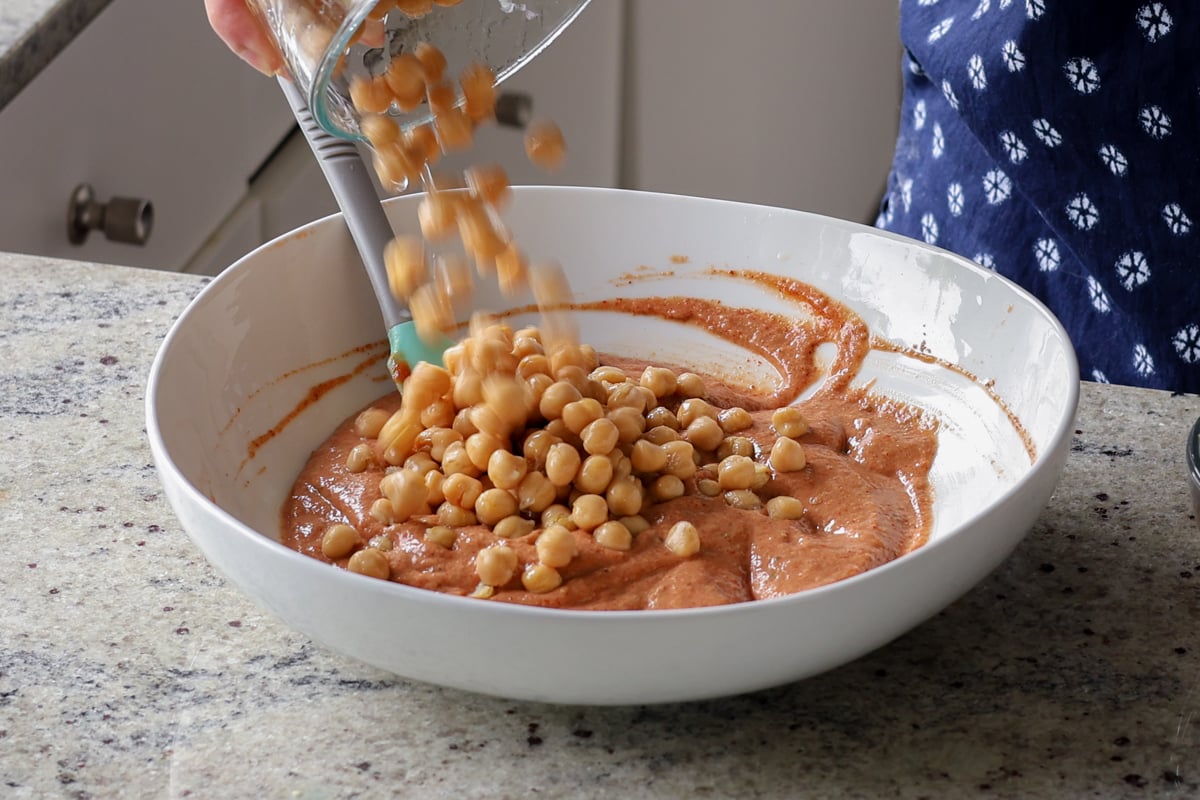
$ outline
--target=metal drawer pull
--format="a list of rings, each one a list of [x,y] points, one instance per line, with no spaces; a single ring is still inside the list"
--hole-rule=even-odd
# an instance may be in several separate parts
[[[530,95],[522,92],[502,92],[497,96],[495,111],[497,124],[520,129],[527,127],[532,118],[533,108],[533,100]]]
[[[109,241],[138,245],[145,245],[150,235],[153,225],[154,212],[151,201],[137,198],[113,197],[106,203],[97,202],[92,186],[84,183],[75,188],[70,199],[67,217],[67,233],[69,241],[76,245],[83,244],[91,230],[101,230]]]

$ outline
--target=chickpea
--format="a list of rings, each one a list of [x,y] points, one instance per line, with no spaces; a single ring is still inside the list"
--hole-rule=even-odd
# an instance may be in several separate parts
[[[719,482],[708,477],[708,479],[702,479],[697,481],[697,490],[703,495],[707,497],[715,497],[721,494],[722,491]]]
[[[615,481],[610,485],[605,495],[611,517],[622,517],[636,515],[641,509],[645,498],[645,494],[641,482],[635,478],[627,477]]]
[[[797,498],[781,495],[767,500],[766,507],[767,515],[773,518],[792,520],[801,519],[804,515],[805,511],[803,503]]]
[[[603,496],[589,493],[580,495],[572,504],[571,519],[579,530],[591,530],[599,526],[608,520],[608,504]]]
[[[661,446],[648,439],[640,439],[634,443],[629,456],[634,470],[643,473],[654,473],[662,471],[667,465],[667,451]]]
[[[672,552],[677,555],[685,558],[693,556],[699,552],[701,543],[698,530],[693,523],[686,521],[681,521],[674,524],[670,529],[664,541],[664,545]]]
[[[473,369],[463,371],[457,378],[452,389],[452,399],[455,406],[464,411],[483,401],[483,377]]]
[[[428,241],[442,241],[447,239],[456,231],[458,207],[456,203],[448,193],[440,192],[434,192],[427,195],[418,206],[418,219],[422,233]]]
[[[426,489],[426,503],[431,506],[436,506],[445,501],[443,490],[443,484],[446,476],[439,470],[431,470],[425,474],[424,482]]]
[[[552,505],[557,497],[557,489],[542,472],[529,472],[516,489],[519,510],[523,512],[540,513]]]
[[[584,428],[593,422],[604,417],[604,409],[598,401],[588,396],[580,400],[567,404],[562,410],[562,418],[569,430],[576,434],[580,434]]]
[[[645,419],[641,412],[631,407],[610,409],[607,413],[607,418],[617,427],[619,444],[631,445],[638,441],[646,429]]]
[[[441,489],[445,501],[464,509],[474,509],[477,501],[484,490],[483,484],[477,479],[462,473],[455,473],[447,476],[442,482]]]
[[[394,541],[386,534],[378,534],[370,539],[367,546],[385,553],[391,551],[394,546]]]
[[[403,521],[420,512],[425,507],[427,492],[422,475],[414,471],[404,469],[386,475],[379,483],[380,490],[391,503],[394,518]]]
[[[724,490],[750,489],[755,479],[755,464],[749,457],[735,455],[731,455],[720,462],[717,470],[719,486]]]
[[[718,417],[718,412],[712,405],[700,398],[688,398],[681,402],[676,412],[676,416],[680,426],[686,429],[693,422],[702,417],[707,417],[716,421]]]
[[[360,550],[350,557],[347,567],[350,571],[379,579],[388,579],[390,575],[390,565],[386,557],[380,550],[368,548]]]
[[[558,588],[562,583],[562,577],[556,569],[543,563],[527,565],[522,575],[522,583],[527,591],[537,594],[543,594]]]
[[[389,241],[384,250],[384,260],[390,288],[393,294],[400,299],[409,299],[420,286],[428,280],[428,266],[423,245],[419,238],[411,236],[400,236]]]
[[[801,410],[795,407],[791,406],[779,409],[772,414],[772,426],[780,436],[794,438],[802,436],[809,431],[809,422]]]
[[[552,505],[543,511],[540,518],[540,523],[543,528],[549,528],[555,525],[561,525],[571,530],[577,528],[571,518],[571,509],[561,503],[557,503]]]
[[[669,474],[658,476],[651,484],[649,494],[656,502],[665,502],[682,496],[685,492],[685,485],[679,477]]]
[[[532,163],[548,171],[556,170],[561,167],[565,159],[566,144],[561,131],[555,123],[548,121],[535,121],[528,127],[525,138],[526,153]]]
[[[683,439],[698,449],[708,451],[716,450],[724,438],[724,433],[721,429],[719,424],[713,417],[701,416],[692,421],[685,429],[683,433]]]
[[[634,537],[651,528],[649,521],[639,514],[625,517],[621,517],[618,521],[626,527]]]
[[[447,64],[446,57],[439,48],[427,42],[421,42],[413,49],[413,54],[420,63],[425,81],[438,82],[442,80]]]
[[[321,544],[322,554],[331,559],[339,559],[350,555],[361,543],[360,533],[350,525],[338,523],[330,526],[326,529],[322,537]]]
[[[436,525],[427,529],[424,537],[425,541],[432,543],[444,548],[448,549],[452,548],[455,543],[457,536],[456,532],[450,527],[443,525]]]
[[[479,522],[485,525],[493,526],[504,518],[516,514],[518,510],[518,503],[516,498],[511,492],[493,487],[482,492],[476,500],[474,508],[476,517]]]
[[[376,438],[391,415],[385,410],[376,407],[372,407],[364,410],[357,415],[354,424],[355,432],[360,436],[366,438]]]
[[[664,471],[681,479],[691,478],[696,472],[695,450],[691,443],[684,441],[671,441],[661,445],[667,454],[667,462]]]
[[[518,563],[518,557],[516,552],[506,545],[493,545],[479,551],[476,557],[475,566],[476,574],[483,583],[492,586],[502,586],[508,583],[515,573]]]
[[[577,387],[565,381],[560,380],[549,386],[543,394],[539,402],[539,413],[548,420],[553,420],[561,417],[567,405],[582,400],[582,394]]]
[[[385,497],[376,499],[372,504],[368,513],[372,518],[385,525],[392,525],[395,521],[395,517],[390,500]]]
[[[746,510],[757,510],[762,508],[763,504],[761,498],[754,492],[748,489],[741,490],[730,490],[725,492],[723,496],[726,503],[734,508]]]
[[[463,474],[471,476],[475,476],[483,472],[472,461],[467,452],[464,442],[456,441],[446,446],[441,463],[443,473],[448,477],[455,474]]]
[[[560,442],[551,445],[547,453],[545,468],[545,475],[555,487],[564,487],[569,485],[575,477],[579,470],[582,462],[578,451],[568,443]]]
[[[773,444],[768,460],[769,465],[778,472],[794,472],[804,469],[807,463],[805,453],[802,445],[794,439],[780,436]]]
[[[465,444],[467,454],[472,464],[480,471],[486,471],[492,453],[506,446],[501,438],[483,431],[467,437]]]
[[[550,372],[550,363],[548,358],[544,355],[540,353],[532,353],[521,358],[517,365],[516,374],[522,378],[527,379],[534,375],[543,375],[549,378]],[[540,409],[540,398],[539,400],[539,411]]]
[[[373,452],[371,446],[366,443],[360,443],[352,448],[348,454],[346,460],[345,465],[348,471],[352,473],[360,473],[365,471],[370,465],[373,459]]]
[[[676,375],[672,370],[660,367],[647,366],[643,371],[640,377],[640,385],[651,390],[658,399],[670,396],[676,391]]]
[[[656,406],[646,413],[646,425],[649,430],[658,427],[662,427],[674,431],[678,431],[681,427],[675,414],[668,408],[661,406]]]
[[[602,493],[609,487],[614,475],[614,467],[612,461],[605,455],[592,455],[583,460],[574,479],[574,487],[583,493],[598,494]]]
[[[530,432],[526,437],[522,445],[522,452],[531,469],[543,469],[550,447],[558,441],[557,437],[543,429]]]
[[[620,432],[615,424],[609,418],[601,417],[587,424],[580,432],[581,443],[586,451],[593,455],[604,455],[612,452],[617,445],[620,437]]]
[[[601,365],[594,369],[589,375],[591,379],[611,384],[620,384],[629,380],[625,372],[617,367],[609,365]]]
[[[493,532],[499,537],[507,539],[519,538],[530,534],[534,528],[534,524],[532,520],[528,520],[514,514],[503,518],[493,525]]]
[[[423,480],[426,473],[437,468],[438,464],[431,458],[427,452],[421,452],[417,451],[406,459],[403,465],[404,469],[417,473]]]
[[[478,165],[468,168],[465,173],[467,184],[471,192],[494,207],[501,208],[511,197],[511,188],[507,173],[500,165],[490,165]]]
[[[438,524],[454,527],[463,527],[477,524],[478,520],[473,510],[463,508],[447,501],[438,506],[436,514]]]
[[[448,428],[452,425],[456,412],[452,401],[446,398],[441,398],[428,405],[420,414],[421,425],[428,429],[441,429]]]
[[[737,433],[752,427],[753,419],[749,412],[742,408],[738,407],[733,408],[721,410],[718,414],[718,420],[721,425],[723,431],[727,434]]]
[[[479,122],[494,117],[496,100],[495,75],[490,69],[480,63],[472,63],[461,73],[459,81],[463,91],[465,112],[470,121]]]
[[[565,526],[555,524],[544,529],[535,542],[535,546],[538,556],[539,562],[553,568],[561,568],[567,566],[578,553],[578,546],[573,534]]]
[[[633,536],[629,530],[621,522],[613,520],[603,523],[594,530],[593,537],[597,544],[609,549],[624,551],[631,549]]]
[[[677,381],[676,394],[685,398],[703,398],[707,396],[707,390],[704,381],[700,376],[690,372],[686,372],[677,376]]]
[[[624,408],[631,408],[641,415],[647,407],[647,399],[646,395],[649,391],[629,381],[615,385],[608,393],[605,399],[610,409]]]
[[[670,442],[682,440],[678,432],[666,426],[659,425],[648,429],[643,435],[643,439],[657,445],[662,446]]]
[[[754,442],[747,437],[727,435],[718,447],[716,452],[718,459],[722,460],[732,455],[737,455],[752,458],[756,453],[756,448]]]
[[[528,464],[525,458],[501,449],[498,449],[491,454],[487,467],[487,473],[494,486],[501,489],[516,489],[526,476],[528,469]]]

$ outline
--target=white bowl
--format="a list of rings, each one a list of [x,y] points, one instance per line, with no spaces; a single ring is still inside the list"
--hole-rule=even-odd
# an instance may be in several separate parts
[[[249,254],[207,286],[175,323],[152,366],[147,397],[148,436],[167,496],[191,540],[231,582],[294,627],[341,653],[412,679],[505,697],[565,703],[614,704],[678,701],[739,693],[797,680],[837,666],[881,646],[947,606],[997,566],[1023,537],[1051,495],[1066,457],[1079,384],[1074,353],[1060,325],[1044,307],[1011,283],[954,255],[859,225],[799,212],[710,200],[601,189],[519,188],[508,219],[529,254],[562,261],[581,300],[620,295],[715,295],[734,305],[770,307],[779,300],[745,282],[702,274],[710,266],[782,273],[808,282],[857,311],[878,337],[923,354],[872,353],[858,381],[937,413],[942,423],[934,471],[934,523],[928,544],[890,563],[839,583],[778,599],[703,609],[620,612],[549,610],[449,596],[351,574],[290,550],[278,543],[281,504],[305,459],[339,422],[389,388],[382,364],[354,373],[367,359],[362,349],[385,335],[373,297],[340,216],[317,221]],[[583,337],[600,349],[711,367],[729,355],[709,337],[688,328],[587,314]],[[387,207],[397,231],[415,231],[415,195],[390,200]],[[499,295],[481,289],[481,303],[498,309]],[[657,271],[669,274],[654,280],[620,280]]]

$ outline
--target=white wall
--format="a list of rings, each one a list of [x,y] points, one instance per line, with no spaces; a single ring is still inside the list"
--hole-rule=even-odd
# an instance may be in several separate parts
[[[627,0],[625,145],[621,184],[633,188],[731,199],[803,209],[861,221],[873,220],[894,144],[899,106],[900,60],[896,0]]]

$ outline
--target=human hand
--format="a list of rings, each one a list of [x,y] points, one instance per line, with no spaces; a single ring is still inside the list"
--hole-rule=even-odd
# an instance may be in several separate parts
[[[213,29],[235,54],[259,71],[267,75],[274,75],[283,69],[283,60],[261,22],[249,9],[244,0],[204,0],[208,19]]]

